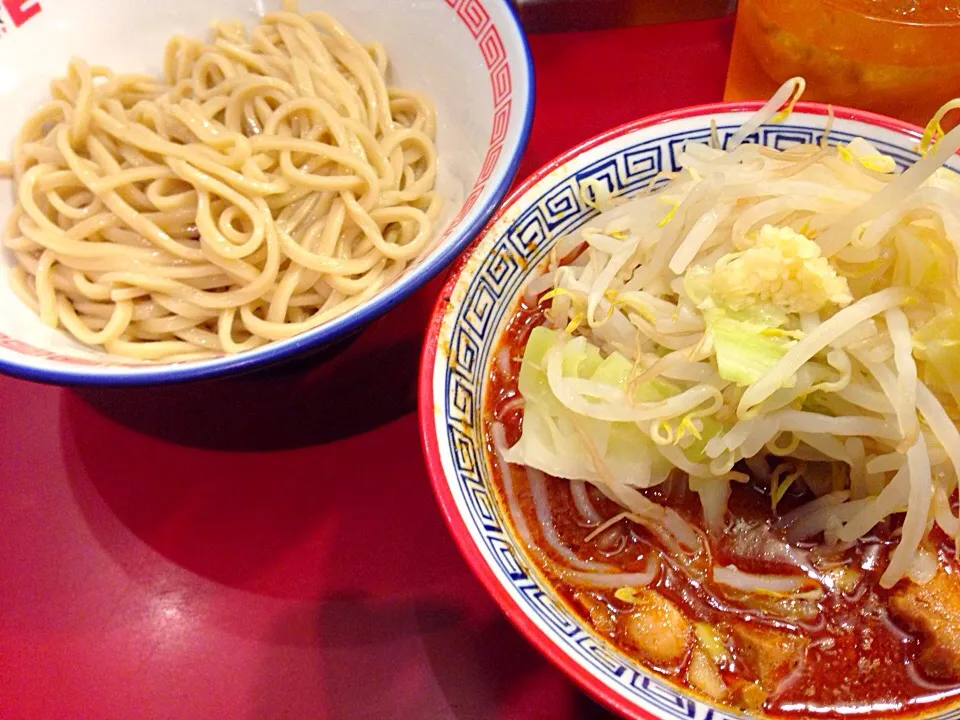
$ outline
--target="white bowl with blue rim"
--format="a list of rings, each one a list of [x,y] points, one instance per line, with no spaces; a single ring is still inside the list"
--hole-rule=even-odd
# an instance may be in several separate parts
[[[555,242],[596,215],[596,210],[583,201],[583,184],[603,183],[614,198],[642,191],[662,171],[679,171],[677,156],[687,142],[709,141],[712,121],[716,121],[721,140],[727,139],[760,103],[719,104],[684,109],[648,118],[611,130],[558,157],[525,181],[505,203],[453,272],[435,307],[422,358],[419,391],[421,436],[435,494],[461,552],[503,611],[539,649],[590,694],[626,718],[723,719],[734,715],[647,671],[599,635],[565,603],[537,571],[508,523],[492,482],[483,429],[489,371],[495,361],[493,354],[528,282],[542,272],[543,264]],[[904,168],[916,161],[920,128],[866,112],[835,108],[829,144],[864,137]],[[802,102],[783,123],[764,126],[746,140],[782,149],[797,143],[819,142],[830,119],[827,106]],[[947,164],[960,172],[960,157]]]
[[[529,133],[533,104],[532,64],[524,36],[508,0],[394,0],[300,0],[302,11],[321,9],[331,14],[361,41],[379,41],[389,53],[394,82],[431,94],[438,112],[437,142],[439,161],[437,189],[447,201],[432,249],[392,285],[355,309],[309,332],[250,351],[201,361],[163,364],[125,361],[79,344],[65,333],[45,326],[12,292],[6,279],[15,259],[6,251],[0,252],[0,372],[44,382],[67,384],[138,385],[201,379],[254,369],[336,344],[400,302],[451,263],[488,220],[513,181]],[[212,19],[238,18],[254,25],[259,14],[279,6],[279,0],[85,0],[8,0],[0,5],[0,95],[5,103],[0,119],[0,157],[7,157],[20,125],[49,95],[49,81],[63,74],[72,56],[128,72],[159,73],[165,43],[176,33],[205,37]],[[10,182],[0,181],[0,228],[14,205]]]

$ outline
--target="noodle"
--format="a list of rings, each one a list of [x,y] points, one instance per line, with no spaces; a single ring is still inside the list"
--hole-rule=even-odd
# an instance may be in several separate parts
[[[216,22],[210,43],[178,36],[170,40],[163,59],[163,79],[122,74],[74,59],[64,77],[51,82],[51,100],[26,121],[16,139],[12,163],[0,163],[0,175],[14,179],[17,200],[4,241],[19,262],[10,275],[13,290],[49,327],[62,327],[79,341],[130,359],[172,361],[243,351],[309,330],[363,303],[399,277],[426,248],[443,205],[437,191],[436,119],[432,102],[423,94],[387,86],[387,56],[380,45],[363,46],[332,18],[322,12],[297,13],[294,1],[286,0],[284,11],[268,13],[248,35],[238,22]]]

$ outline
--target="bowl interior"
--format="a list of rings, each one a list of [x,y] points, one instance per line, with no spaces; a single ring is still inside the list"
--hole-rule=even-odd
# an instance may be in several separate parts
[[[362,42],[381,42],[391,60],[391,83],[427,92],[435,101],[438,117],[437,145],[440,159],[437,188],[447,202],[431,249],[394,285],[350,313],[304,335],[243,354],[243,364],[325,342],[375,317],[447,264],[487,218],[511,179],[526,139],[531,86],[526,49],[515,20],[505,0],[452,0],[429,3],[408,0],[386,4],[378,0],[300,0],[300,9],[326,11]],[[70,57],[77,56],[119,72],[160,73],[165,43],[177,33],[205,38],[211,20],[237,18],[252,26],[260,14],[280,8],[280,0],[172,0],[160,3],[147,0],[43,0],[11,0],[0,5],[0,91],[6,104],[0,122],[0,144],[5,158],[23,121],[49,97],[49,80],[63,75]],[[11,292],[6,278],[14,260],[10,252],[0,252],[0,366],[15,372],[24,364],[36,370],[84,374],[86,366],[99,366],[96,372],[136,373],[141,370],[155,375],[163,366],[131,367],[74,341],[64,333],[46,328]],[[0,191],[0,221],[5,221],[12,206],[12,191]],[[228,365],[237,357],[185,365]]]
[[[661,170],[679,170],[676,158],[687,141],[706,141],[710,136],[710,119],[716,119],[722,141],[738,128],[749,113],[724,104],[672,113],[610,132],[548,165],[511,198],[466,258],[460,270],[445,289],[428,339],[421,376],[421,416],[427,459],[435,489],[461,550],[503,609],[540,649],[590,692],[629,717],[731,717],[727,714],[651,675],[594,633],[556,594],[533,567],[505,519],[491,480],[483,433],[483,413],[488,372],[493,363],[492,354],[517,305],[522,288],[535,274],[558,238],[584,224],[598,213],[581,199],[581,184],[586,180],[602,182],[615,197],[632,194],[648,185]],[[884,126],[853,119],[854,114],[840,111],[827,140],[831,143],[848,142],[855,136],[867,138],[902,167],[916,161],[917,131],[907,126],[876,117]],[[782,149],[798,142],[819,142],[827,121],[826,107],[808,106],[778,125],[765,126],[749,140]],[[960,170],[960,158],[955,157],[949,166]]]

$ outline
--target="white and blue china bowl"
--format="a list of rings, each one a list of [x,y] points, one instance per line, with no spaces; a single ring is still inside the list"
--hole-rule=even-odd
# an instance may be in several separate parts
[[[708,140],[713,119],[723,140],[729,137],[760,103],[718,104],[683,109],[638,121],[607,132],[553,160],[527,180],[510,197],[451,274],[434,310],[422,357],[419,392],[422,441],[435,494],[461,552],[503,611],[537,648],[594,697],[627,718],[723,719],[734,715],[650,673],[592,630],[558,595],[533,566],[509,524],[493,487],[483,428],[488,376],[501,337],[516,309],[525,284],[535,276],[557,239],[591,219],[597,212],[582,200],[583,181],[602,182],[615,197],[639,192],[663,170],[678,170],[677,157],[686,142]],[[834,107],[834,120],[827,141],[834,144],[859,136],[869,140],[903,167],[916,161],[920,128],[865,112]],[[783,123],[764,126],[749,140],[782,149],[796,143],[819,142],[829,121],[827,106],[801,103]],[[955,157],[950,166],[960,170],[960,158]]]
[[[438,190],[447,202],[432,249],[393,284],[357,308],[309,332],[247,352],[202,361],[164,364],[125,361],[79,344],[63,332],[47,328],[12,292],[6,279],[15,259],[8,252],[0,251],[0,372],[48,383],[118,386],[156,384],[220,376],[251,370],[336,344],[403,300],[449,265],[485,224],[511,185],[527,140],[532,117],[533,95],[532,65],[524,36],[508,0],[300,0],[301,10],[324,9],[362,41],[379,41],[389,53],[395,82],[429,93],[435,101],[438,115]],[[63,74],[72,56],[127,72],[159,73],[165,42],[177,33],[203,37],[214,19],[239,18],[252,25],[261,13],[280,7],[280,0],[41,0],[6,0],[0,4],[0,95],[5,103],[0,118],[0,158],[7,157],[22,122],[48,97],[50,80]],[[13,205],[12,184],[0,179],[0,226],[4,225]]]

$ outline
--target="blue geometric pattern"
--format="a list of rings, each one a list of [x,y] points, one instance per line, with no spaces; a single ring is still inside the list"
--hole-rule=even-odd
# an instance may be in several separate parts
[[[709,117],[673,122],[636,131],[594,149],[568,164],[574,168],[563,178],[548,176],[527,193],[536,197],[526,202],[524,211],[505,228],[498,224],[474,253],[480,265],[474,271],[472,262],[459,280],[450,311],[440,331],[439,347],[450,347],[449,356],[438,351],[434,374],[442,376],[440,452],[456,476],[448,480],[459,506],[467,509],[463,518],[493,572],[531,620],[565,652],[629,701],[657,716],[690,720],[722,720],[733,716],[687,697],[659,678],[652,677],[592,631],[550,591],[512,537],[505,530],[502,512],[491,489],[483,436],[483,398],[493,350],[508,319],[512,316],[520,291],[559,237],[581,226],[597,213],[582,197],[584,181],[603,184],[614,197],[635,193],[663,170],[678,171],[677,157],[687,142],[709,140]],[[853,121],[837,119],[828,139],[831,145],[864,136],[903,168],[916,161],[915,140]],[[826,117],[794,113],[790,123],[762,127],[751,139],[781,149],[797,143],[820,142]],[[719,125],[718,131],[724,146],[739,124]],[[960,720],[960,709],[941,716],[940,720]]]

